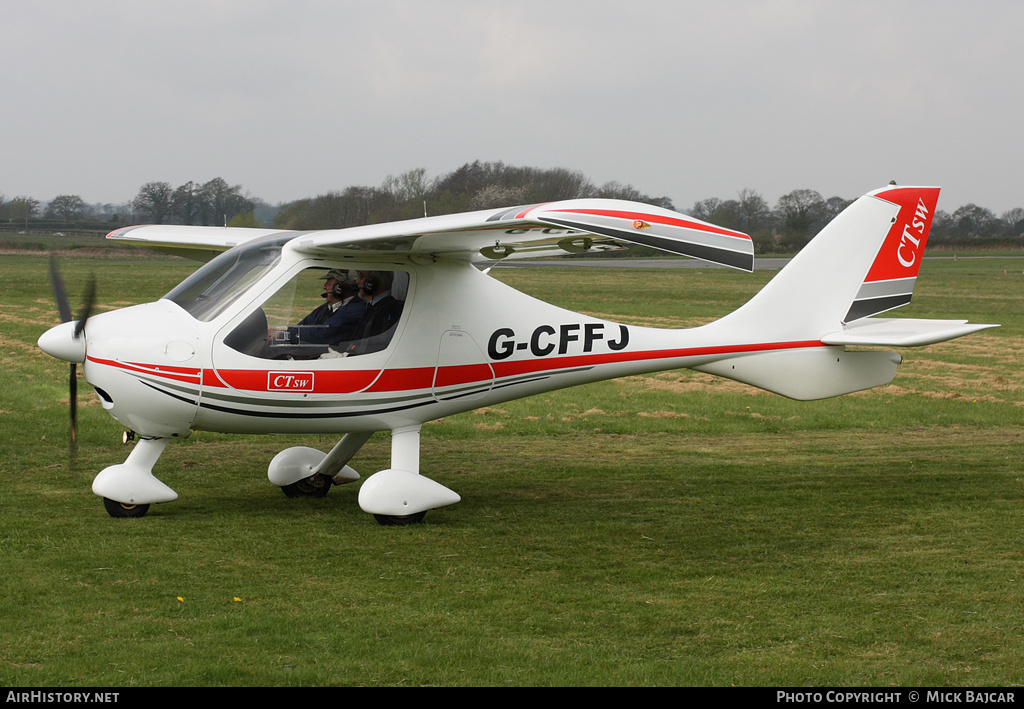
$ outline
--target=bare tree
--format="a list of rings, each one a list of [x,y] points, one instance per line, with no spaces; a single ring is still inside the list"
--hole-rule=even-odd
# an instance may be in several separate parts
[[[798,249],[805,245],[814,235],[820,226],[825,209],[825,202],[817,191],[806,189],[799,189],[782,196],[776,205],[775,214],[779,221],[780,231],[778,237],[779,245],[787,249]]]
[[[80,196],[74,195],[57,195],[48,205],[45,211],[45,216],[49,218],[56,218],[68,222],[81,218],[85,210],[86,206],[84,201]]]
[[[740,230],[752,234],[757,232],[770,230],[772,221],[772,212],[765,199],[757,192],[746,187],[738,193],[738,206],[740,218]]]
[[[150,182],[143,185],[132,203],[133,208],[142,219],[151,223],[160,224],[170,215],[173,196],[173,190],[170,184],[166,182]]]
[[[1019,236],[1024,234],[1024,209],[1017,207],[1003,213],[1000,218],[1004,225],[1006,235],[1011,236]]]
[[[616,181],[609,181],[597,189],[594,196],[601,198],[618,199],[623,199],[635,201],[640,201],[645,198],[640,192],[630,185],[624,185]]]
[[[13,221],[15,220],[24,222],[27,226],[28,219],[34,217],[38,211],[39,203],[36,199],[25,196],[16,196],[4,205],[6,214],[9,219]]]
[[[221,225],[225,223],[237,214],[253,211],[255,202],[241,195],[242,185],[231,186],[223,179],[218,177],[206,183],[199,189],[200,205],[200,217],[203,224],[212,225]]]
[[[694,217],[703,221],[711,222],[712,216],[719,208],[722,203],[721,199],[713,197],[697,201],[690,210],[690,214]]]
[[[176,222],[188,225],[196,224],[200,211],[200,186],[192,181],[188,181],[175,190],[172,197],[172,213]]]
[[[956,210],[951,217],[953,229],[959,239],[966,240],[993,235],[995,231],[996,219],[995,215],[991,210],[969,203]]]
[[[430,188],[429,181],[427,180],[425,168],[416,168],[396,176],[387,176],[380,189],[390,192],[398,202],[421,202],[426,196]]]

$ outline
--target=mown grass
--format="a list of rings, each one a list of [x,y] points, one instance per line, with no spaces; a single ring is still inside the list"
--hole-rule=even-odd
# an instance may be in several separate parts
[[[824,402],[795,402],[705,375],[680,370],[575,388],[445,419],[423,428],[423,471],[462,494],[462,504],[429,513],[423,525],[383,528],[358,509],[355,486],[337,488],[321,500],[288,500],[265,479],[267,461],[287,445],[332,446],[330,437],[249,437],[200,433],[169,446],[155,471],[183,496],[137,520],[111,520],[89,488],[94,472],[125,457],[119,426],[83,393],[75,469],[67,468],[67,366],[38,352],[34,339],[56,320],[42,255],[3,255],[0,270],[0,357],[3,365],[0,514],[0,682],[9,686],[562,685],[737,685],[1019,686],[1024,652],[1022,378],[1024,261],[1014,258],[926,260],[908,317],[967,317],[1004,326],[950,343],[906,351],[897,379],[887,387]],[[494,276],[563,306],[633,322],[672,327],[696,324],[729,311],[762,286],[770,272],[495,269]],[[102,309],[159,297],[193,267],[175,259],[142,259],[78,256],[63,264],[70,293],[78,293],[95,272]],[[378,434],[354,462],[364,476],[388,465],[388,437]]]

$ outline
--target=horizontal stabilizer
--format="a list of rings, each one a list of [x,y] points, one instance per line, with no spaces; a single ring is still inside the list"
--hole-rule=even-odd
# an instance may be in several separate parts
[[[821,336],[821,341],[828,345],[881,346],[891,347],[906,346],[921,346],[949,340],[973,333],[981,330],[999,326],[990,324],[972,324],[965,320],[946,320],[895,318],[870,318],[857,321],[845,326],[841,330]]]

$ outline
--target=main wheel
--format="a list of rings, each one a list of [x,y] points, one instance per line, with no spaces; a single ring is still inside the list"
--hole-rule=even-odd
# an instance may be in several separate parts
[[[328,493],[333,483],[330,477],[322,474],[316,474],[301,480],[295,483],[283,486],[281,488],[285,495],[291,498],[304,497],[323,497]]]
[[[426,511],[421,512],[405,516],[383,515],[377,514],[372,515],[380,525],[387,526],[403,526],[415,524],[420,522],[425,518]]]
[[[105,509],[111,517],[118,518],[136,518],[144,516],[150,508],[150,504],[143,504],[135,505],[126,503],[122,503],[108,498],[103,498]]]

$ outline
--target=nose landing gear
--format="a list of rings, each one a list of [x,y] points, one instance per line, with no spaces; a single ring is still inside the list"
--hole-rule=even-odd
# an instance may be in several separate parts
[[[105,509],[111,517],[118,518],[136,518],[144,516],[150,508],[150,504],[130,504],[118,502],[109,498],[103,498]]]
[[[140,517],[145,515],[152,503],[170,502],[178,498],[177,493],[152,475],[152,468],[168,443],[168,438],[143,438],[135,445],[124,464],[107,467],[97,475],[92,484],[93,492],[103,498],[106,511],[113,517]]]

